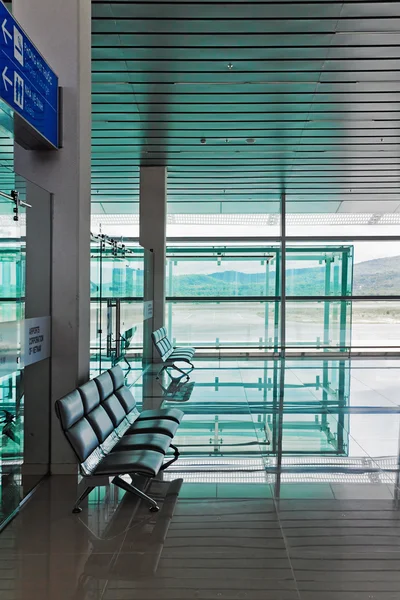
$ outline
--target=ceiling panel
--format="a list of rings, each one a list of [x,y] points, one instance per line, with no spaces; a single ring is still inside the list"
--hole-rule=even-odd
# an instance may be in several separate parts
[[[92,187],[95,212],[127,212],[137,210],[140,165],[162,165],[168,168],[169,198],[173,212],[262,212],[275,204],[285,189],[291,212],[307,212],[307,203],[313,203],[322,212],[387,212],[398,210],[400,173],[400,2],[302,0],[273,2],[156,1],[93,1],[93,130]]]

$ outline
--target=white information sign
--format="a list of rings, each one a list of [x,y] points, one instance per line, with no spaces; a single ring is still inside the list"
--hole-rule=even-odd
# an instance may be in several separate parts
[[[145,302],[144,303],[144,308],[143,306],[144,312],[144,321],[153,317],[153,301],[147,301]]]
[[[50,331],[51,321],[49,316],[43,317],[27,319],[25,320],[24,353],[24,365],[26,366],[40,361],[49,357],[50,355]]]

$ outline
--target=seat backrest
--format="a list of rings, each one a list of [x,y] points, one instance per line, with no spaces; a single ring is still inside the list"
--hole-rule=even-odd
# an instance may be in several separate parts
[[[99,440],[89,420],[86,418],[85,409],[82,397],[77,389],[56,402],[56,413],[60,421],[65,434],[76,455],[81,465],[92,456],[96,454],[98,463],[102,456]]]
[[[152,340],[156,348],[158,353],[164,363],[172,353],[173,349],[172,345],[167,335],[166,327],[162,327],[152,333]]]
[[[121,367],[117,366],[112,369],[91,380],[56,402],[56,412],[68,440],[79,460],[83,473],[87,475],[93,471],[105,455],[112,449],[129,427],[137,418],[139,413],[136,407],[136,402],[131,392],[124,384],[124,376]]]

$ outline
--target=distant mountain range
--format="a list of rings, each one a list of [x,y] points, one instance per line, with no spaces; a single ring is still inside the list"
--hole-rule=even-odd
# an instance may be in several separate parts
[[[176,275],[173,279],[173,296],[262,296],[266,294],[265,272],[251,273],[246,273],[239,271],[230,270],[216,272],[209,274],[200,274]],[[354,295],[383,295],[400,294],[400,256],[365,261],[354,265],[353,272],[353,287],[352,291]],[[325,294],[325,265],[316,267],[288,269],[286,276],[286,287],[288,295],[313,295],[320,296]],[[139,295],[142,288],[143,271],[137,270],[134,282],[127,286],[124,282],[124,277],[121,268],[121,283],[103,282],[103,295],[110,296]],[[269,284],[269,295],[280,295],[275,290],[275,272],[271,270]],[[91,294],[99,293],[99,286],[95,283],[91,282]],[[334,295],[341,295],[340,282],[338,288],[330,291]]]
[[[357,295],[376,294],[394,294],[400,294],[400,256],[393,256],[395,257],[380,258],[359,263],[354,265],[353,286],[353,294]]]
[[[227,271],[220,271],[209,274],[187,275],[175,276],[173,295],[180,296],[209,296],[232,295],[244,296],[265,295],[266,291],[265,282],[265,273],[246,273],[239,271],[231,270]],[[353,295],[381,295],[400,294],[400,256],[365,261],[354,265],[353,272]],[[319,267],[288,269],[286,279],[287,295],[325,295],[325,265]],[[269,295],[275,295],[275,274],[271,271]],[[337,289],[330,292],[336,295],[341,295],[340,283]]]

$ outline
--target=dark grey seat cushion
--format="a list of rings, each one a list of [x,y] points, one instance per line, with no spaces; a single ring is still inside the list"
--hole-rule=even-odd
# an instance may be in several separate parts
[[[103,443],[107,438],[114,430],[114,426],[112,421],[110,417],[104,407],[100,405],[90,412],[86,417],[93,429],[100,443]]]
[[[94,380],[92,380],[77,388],[82,398],[85,414],[88,414],[92,410],[97,407],[100,403],[100,396],[98,388]]]
[[[114,385],[113,380],[108,370],[94,379],[98,388],[100,396],[100,401],[103,401],[111,395],[114,391]]]
[[[84,406],[78,390],[75,390],[68,394],[61,400],[56,403],[56,412],[61,422],[63,429],[67,430],[84,417]]]
[[[170,437],[170,438],[174,437],[178,427],[178,425],[175,421],[163,419],[150,419],[141,421],[136,420],[127,430],[126,434],[147,433],[157,433],[166,435]]]
[[[65,433],[67,438],[72,446],[78,457],[80,462],[83,463],[99,446],[99,441],[91,425],[86,418],[82,418],[69,428]]]
[[[184,414],[180,409],[174,408],[165,408],[161,409],[147,410],[141,412],[138,418],[138,421],[160,418],[164,420],[165,419],[174,421],[179,424],[182,421]]]
[[[117,452],[129,450],[153,450],[161,453],[165,455],[169,448],[171,443],[171,439],[168,435],[151,433],[137,433],[133,435],[125,434],[119,443],[113,448],[112,452]]]
[[[116,395],[113,394],[105,400],[102,404],[112,421],[116,428],[126,417],[126,413],[124,409]]]
[[[164,454],[150,450],[137,450],[133,451],[129,451],[113,452],[104,457],[92,474],[97,475],[105,475],[114,474],[112,475],[137,473],[150,477],[155,477],[158,473],[164,461]]]

